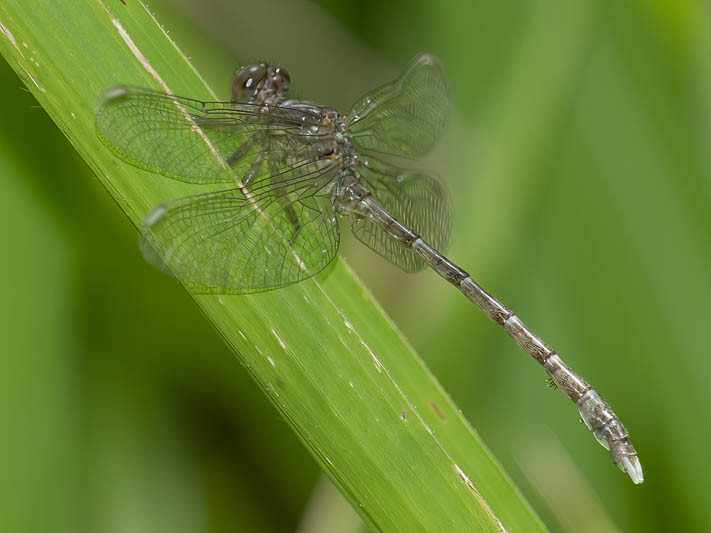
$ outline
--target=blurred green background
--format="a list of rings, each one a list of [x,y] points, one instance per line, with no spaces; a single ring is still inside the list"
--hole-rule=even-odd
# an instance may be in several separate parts
[[[458,293],[431,273],[405,275],[350,239],[342,251],[431,368],[552,531],[708,531],[709,428],[711,397],[707,334],[711,288],[711,8],[705,3],[679,0],[478,2],[460,0],[361,2],[267,0],[263,2],[153,0],[150,7],[219,95],[227,97],[233,69],[261,57],[288,67],[296,94],[344,110],[363,92],[394,77],[419,50],[438,54],[451,83],[452,115],[447,135],[424,164],[443,178],[455,198],[455,239],[449,255],[538,332],[610,401],[630,431],[645,470],[646,483],[634,487],[576,420],[575,410],[561,394],[546,387],[544,373]],[[5,104],[0,120],[0,234],[4,249],[0,272],[7,283],[0,308],[4,344],[0,385],[0,531],[203,532],[359,531],[359,520],[322,479],[315,464],[179,286],[142,263],[133,229],[10,68],[0,64],[0,93]]]

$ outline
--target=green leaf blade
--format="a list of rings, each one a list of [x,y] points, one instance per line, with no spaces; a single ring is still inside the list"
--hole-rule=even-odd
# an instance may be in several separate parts
[[[481,443],[446,394],[346,265],[338,259],[325,275],[277,291],[247,296],[194,295],[196,302],[315,457],[363,517],[382,531],[541,531],[545,529]],[[134,225],[158,202],[199,192],[195,187],[140,171],[116,159],[101,143],[93,128],[93,110],[101,90],[118,82],[146,86],[199,98],[215,98],[211,91],[141,3],[107,5],[94,0],[76,0],[51,3],[8,0],[0,8],[0,51],[84,158]]]

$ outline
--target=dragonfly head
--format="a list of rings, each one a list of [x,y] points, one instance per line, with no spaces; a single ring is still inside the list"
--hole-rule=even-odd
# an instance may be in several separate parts
[[[289,90],[290,76],[287,70],[278,66],[270,66],[262,63],[243,67],[236,72],[232,84],[232,100],[237,103],[256,103],[263,104],[275,97],[284,98]]]

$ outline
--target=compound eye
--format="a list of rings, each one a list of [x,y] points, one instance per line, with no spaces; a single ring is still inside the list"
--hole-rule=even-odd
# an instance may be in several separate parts
[[[289,89],[290,83],[291,78],[289,72],[285,68],[277,66],[278,67],[273,67],[272,73],[272,77],[275,90],[276,93],[282,96],[285,96]]]
[[[282,81],[283,84],[284,82],[287,86],[289,85],[291,80],[289,72],[284,68],[282,67],[276,67],[275,72],[275,73]]]
[[[267,68],[262,65],[253,65],[240,69],[234,76],[232,87],[232,100],[237,103],[246,103],[250,101],[266,77],[267,73]]]

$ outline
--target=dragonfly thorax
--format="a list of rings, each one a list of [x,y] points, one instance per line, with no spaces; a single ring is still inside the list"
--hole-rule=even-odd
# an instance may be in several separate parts
[[[335,133],[333,139],[333,152],[341,156],[343,169],[355,168],[358,163],[358,155],[348,132],[348,118],[339,114],[335,117],[334,124]]]

